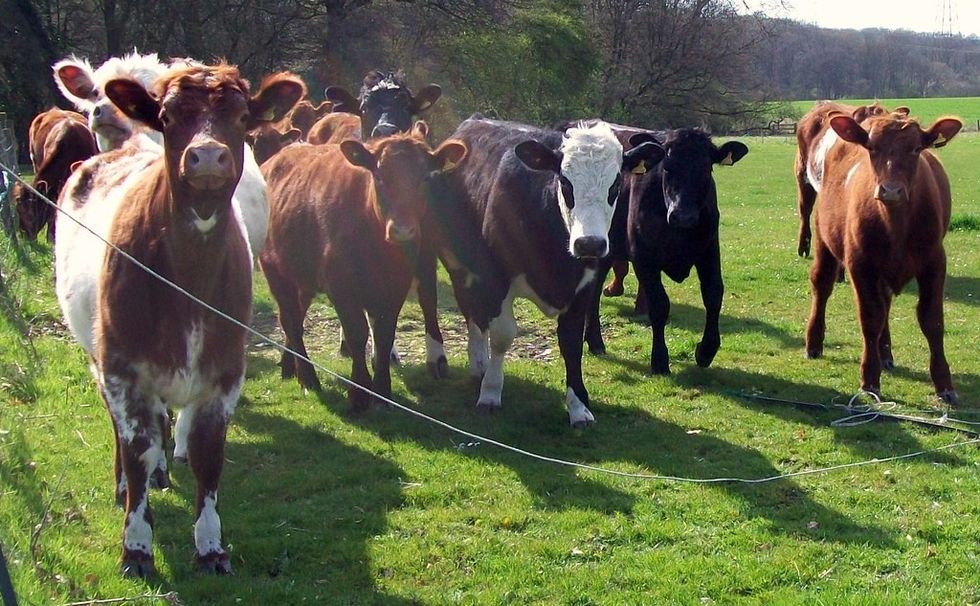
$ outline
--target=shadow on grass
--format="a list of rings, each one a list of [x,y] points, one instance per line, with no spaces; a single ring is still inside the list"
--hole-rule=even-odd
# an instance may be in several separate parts
[[[251,580],[239,588],[258,593],[239,595],[221,578],[203,577],[194,570],[192,533],[186,511],[193,510],[195,483],[187,466],[174,470],[175,488],[187,503],[179,507],[156,506],[158,542],[173,571],[174,589],[197,604],[219,595],[230,600],[232,595],[243,603],[298,603],[301,598],[326,603],[357,603],[399,606],[420,603],[385,594],[377,588],[371,567],[370,540],[387,529],[387,512],[400,506],[403,499],[400,481],[406,474],[389,460],[338,441],[321,429],[269,414],[243,399],[231,425],[244,429],[254,439],[245,444],[229,441],[226,446],[221,505],[224,538],[236,575]],[[326,397],[336,402],[338,393],[328,391]]]
[[[973,305],[980,305],[980,278],[972,277],[947,275],[945,285],[945,294],[947,299],[959,303],[963,303]]]
[[[452,378],[438,384],[429,379],[422,367],[407,367],[401,372],[408,389],[418,397],[418,409],[469,431],[548,456],[601,466],[624,462],[658,475],[701,478],[732,476],[752,478],[778,476],[781,472],[761,453],[706,434],[690,435],[686,428],[656,418],[637,408],[610,407],[594,400],[592,406],[598,424],[584,431],[570,430],[564,408],[564,391],[510,375],[506,379],[503,410],[493,415],[479,415],[473,408],[477,391],[458,370]],[[608,513],[632,513],[638,494],[611,486],[598,475],[528,458],[487,444],[461,448],[472,440],[395,412],[373,412],[351,421],[386,440],[410,440],[428,449],[458,452],[511,468],[534,498],[536,507],[548,510],[585,509]],[[745,516],[766,518],[775,530],[788,534],[831,541],[893,547],[898,541],[882,528],[857,524],[844,515],[815,501],[791,479],[764,485],[720,483],[711,487],[741,501]],[[817,520],[822,530],[817,534],[806,527],[811,520]]]

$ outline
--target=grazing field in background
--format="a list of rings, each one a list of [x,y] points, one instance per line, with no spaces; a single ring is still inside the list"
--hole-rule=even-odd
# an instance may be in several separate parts
[[[911,115],[926,125],[931,124],[938,117],[951,115],[961,117],[964,122],[964,129],[968,131],[978,131],[977,125],[980,118],[980,97],[951,97],[947,98],[933,98],[877,99],[885,107],[889,109],[905,105],[911,109]],[[813,107],[816,101],[812,100],[792,101],[789,105],[802,116]],[[872,103],[875,99],[840,99],[840,103],[852,105],[860,105]]]
[[[187,467],[173,470],[173,489],[152,493],[158,578],[150,583],[120,579],[118,569],[121,511],[113,505],[111,427],[83,358],[59,319],[48,245],[17,246],[4,239],[0,264],[6,289],[0,307],[0,537],[23,605],[154,595],[129,603],[238,604],[721,604],[980,604],[980,452],[975,444],[916,458],[767,483],[702,485],[621,478],[534,461],[425,423],[398,410],[375,410],[356,418],[349,413],[344,388],[325,376],[323,394],[303,393],[294,381],[282,382],[273,348],[253,341],[242,400],[229,430],[221,503],[223,530],[236,574],[230,578],[200,577],[193,568],[193,480]],[[522,300],[517,307],[521,332],[506,370],[502,412],[490,417],[475,414],[476,390],[467,377],[463,326],[443,277],[439,298],[451,364],[451,378],[437,383],[425,371],[422,323],[416,302],[406,304],[397,339],[405,361],[393,374],[396,399],[451,423],[534,452],[623,471],[701,478],[732,476],[756,478],[893,456],[963,442],[964,435],[884,421],[849,427],[831,425],[843,414],[746,399],[747,393],[826,404],[845,403],[857,388],[861,343],[849,284],[839,285],[829,304],[826,357],[805,361],[801,339],[809,304],[808,261],[795,255],[797,224],[792,138],[744,139],[751,151],[737,166],[717,168],[726,295],[721,319],[722,347],[711,369],[698,369],[692,357],[704,320],[696,279],[666,286],[674,304],[667,336],[673,375],[650,377],[650,330],[630,313],[637,283],[627,281],[627,297],[602,300],[608,357],[586,356],[583,369],[598,423],[584,431],[569,429],[554,324]],[[965,134],[939,152],[953,181],[955,230],[947,236],[946,349],[967,420],[980,422],[980,371],[976,368],[980,301],[980,189],[976,174],[980,137]],[[904,412],[936,417],[940,411],[928,378],[926,345],[916,323],[914,283],[894,303],[891,322],[897,370],[882,377],[884,396]],[[308,347],[316,361],[347,375],[350,363],[338,355],[338,323],[328,303],[319,300],[310,313]],[[256,282],[255,327],[279,339],[274,305],[260,274]]]

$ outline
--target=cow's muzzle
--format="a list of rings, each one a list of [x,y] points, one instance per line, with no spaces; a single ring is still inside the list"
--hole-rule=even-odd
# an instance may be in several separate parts
[[[882,202],[889,203],[903,202],[908,199],[907,190],[903,185],[896,183],[883,183],[878,184],[875,190],[875,198]]]
[[[606,238],[597,236],[582,236],[574,240],[572,244],[572,252],[575,257],[580,258],[597,258],[604,257],[608,251],[608,242]]]
[[[192,144],[185,149],[181,161],[181,173],[183,177],[192,188],[203,191],[216,190],[225,186],[236,177],[233,159],[229,148],[225,145],[213,140]]]

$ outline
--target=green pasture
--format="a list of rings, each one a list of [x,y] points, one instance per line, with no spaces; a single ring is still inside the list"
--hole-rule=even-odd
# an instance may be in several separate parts
[[[842,99],[838,102],[853,105],[863,105],[878,101],[885,107],[890,109],[895,107],[906,106],[911,109],[911,115],[917,118],[925,125],[931,124],[934,120],[941,116],[958,116],[964,121],[964,129],[968,131],[977,131],[977,125],[980,118],[980,97],[950,97],[948,98],[920,98],[860,99]],[[812,100],[790,101],[790,107],[801,116],[811,109],[817,101]]]
[[[235,576],[201,577],[193,566],[194,481],[187,467],[173,469],[173,488],[153,494],[157,578],[150,582],[122,579],[118,572],[122,513],[113,505],[112,431],[81,352],[63,326],[53,292],[50,248],[2,241],[0,308],[0,540],[21,604],[323,604],[400,606],[458,604],[618,605],[649,604],[980,604],[980,452],[974,444],[905,459],[758,484],[703,484],[625,478],[544,463],[459,435],[392,409],[351,416],[343,387],[321,374],[325,390],[314,395],[280,379],[274,349],[253,340],[244,395],[229,430],[221,498],[222,525]],[[650,330],[631,314],[636,285],[631,275],[626,297],[602,301],[608,355],[583,360],[597,424],[586,430],[570,430],[564,408],[564,374],[552,323],[526,302],[519,302],[520,333],[507,366],[502,411],[489,417],[475,414],[476,391],[466,375],[464,328],[444,280],[439,293],[452,375],[438,383],[425,370],[422,325],[417,303],[407,303],[397,337],[405,362],[393,373],[397,400],[459,427],[537,453],[625,472],[696,478],[759,478],[849,464],[962,444],[965,435],[895,421],[835,426],[844,413],[747,398],[748,394],[829,405],[846,403],[857,388],[861,344],[850,286],[839,285],[829,307],[826,357],[804,360],[802,335],[809,305],[808,261],[795,255],[797,226],[792,138],[745,139],[751,153],[735,167],[717,167],[726,290],[721,323],[723,347],[708,370],[693,363],[703,319],[697,280],[667,285],[673,308],[667,336],[673,375],[649,376]],[[946,239],[949,270],[946,289],[946,350],[964,408],[953,415],[980,423],[980,371],[976,367],[980,319],[980,190],[976,175],[980,137],[967,133],[939,152],[953,180],[955,226]],[[914,283],[893,304],[891,326],[898,370],[883,377],[883,393],[893,411],[934,418],[942,413],[929,381],[927,347],[916,323]],[[315,359],[335,372],[348,373],[350,363],[338,355],[338,323],[329,305],[321,300],[308,318],[308,348]],[[254,326],[279,340],[274,303],[258,274]]]

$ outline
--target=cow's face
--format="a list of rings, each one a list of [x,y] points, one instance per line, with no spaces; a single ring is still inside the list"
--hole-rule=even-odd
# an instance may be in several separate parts
[[[522,142],[515,147],[515,155],[529,168],[556,172],[558,181],[557,194],[559,209],[569,235],[569,253],[578,258],[596,258],[605,256],[609,250],[608,233],[619,196],[622,181],[621,170],[656,164],[662,156],[664,150],[654,142],[644,143],[624,154],[622,146],[606,123],[598,122],[591,126],[582,125],[568,129],[558,150],[553,150],[534,140]]]
[[[199,231],[205,233],[213,227],[219,214],[228,210],[232,194],[242,173],[245,135],[247,131],[263,123],[279,121],[305,92],[305,86],[298,77],[284,73],[267,78],[256,95],[250,98],[247,82],[240,77],[237,68],[224,64],[213,66],[189,64],[167,71],[154,86],[152,94],[137,82],[130,80],[113,80],[106,84],[106,93],[129,117],[163,133],[167,171],[174,202],[178,208]]]
[[[384,226],[386,241],[393,243],[417,241],[420,235],[422,220],[427,210],[427,183],[434,173],[451,170],[465,157],[467,150],[463,143],[453,140],[446,141],[433,152],[424,140],[429,130],[424,122],[418,122],[410,133],[400,133],[366,145],[359,141],[348,139],[341,143],[341,149],[350,164],[371,171],[375,193],[374,200],[377,216]]]
[[[325,92],[329,100],[333,103],[334,111],[343,111],[361,115],[361,134],[364,139],[387,136],[400,132],[407,132],[412,126],[413,118],[430,108],[441,95],[441,87],[434,84],[427,85],[415,97],[405,83],[404,75],[400,72],[382,72],[374,70],[365,75],[358,102],[346,91],[339,87],[328,87]]]
[[[145,87],[150,86],[166,69],[155,54],[143,55],[133,53],[121,58],[111,58],[95,71],[86,60],[73,57],[57,62],[53,68],[55,81],[61,91],[79,110],[88,116],[89,126],[96,135],[99,150],[104,152],[119,148],[139,127],[105,95],[105,84],[112,79],[127,78],[138,81]]]
[[[714,197],[710,195],[714,187],[712,172],[714,164],[733,165],[748,153],[748,147],[737,141],[727,142],[719,148],[711,141],[710,135],[698,129],[681,129],[668,132],[663,145],[666,154],[661,165],[663,195],[667,213],[667,222],[672,228],[689,229],[697,226],[708,207],[714,203]],[[631,143],[635,143],[646,133],[631,138]]]
[[[923,130],[917,122],[902,114],[892,114],[871,117],[862,126],[849,116],[836,116],[831,119],[831,127],[844,140],[864,147],[868,152],[875,181],[874,197],[884,203],[902,203],[907,201],[915,177],[920,155],[923,149],[944,146],[962,129],[962,122],[955,118],[940,118],[928,130]]]

